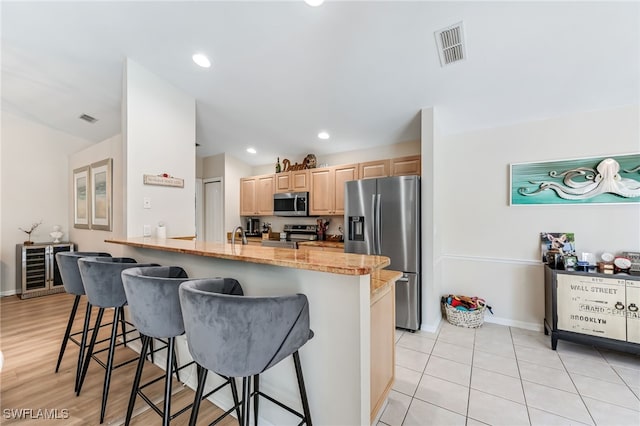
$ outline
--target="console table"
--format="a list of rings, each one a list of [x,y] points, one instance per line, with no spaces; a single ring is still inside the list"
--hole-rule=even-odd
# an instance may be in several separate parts
[[[560,339],[622,351],[640,354],[640,292],[640,276],[624,274],[615,275],[564,270],[555,270],[545,265],[545,312],[544,327],[545,335],[551,334],[552,349],[556,350],[558,338]]]

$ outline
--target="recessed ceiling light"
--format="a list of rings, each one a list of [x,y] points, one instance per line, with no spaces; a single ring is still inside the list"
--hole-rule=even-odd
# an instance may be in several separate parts
[[[308,6],[316,7],[322,5],[324,2],[324,0],[304,0],[306,4],[310,5]]]
[[[211,62],[210,61],[204,54],[198,54],[193,54],[192,58],[195,63],[201,67],[205,68],[209,68],[211,66]]]
[[[319,133],[318,134],[318,138],[321,139],[325,140],[330,138],[330,137],[329,133],[323,131]]]
[[[257,151],[254,148],[250,147],[251,148],[247,148],[246,151],[251,154],[256,154]]]

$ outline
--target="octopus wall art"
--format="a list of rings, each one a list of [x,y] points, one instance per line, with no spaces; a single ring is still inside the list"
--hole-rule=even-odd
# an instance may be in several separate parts
[[[511,166],[511,204],[565,204],[588,203],[640,203],[640,154],[537,163],[515,164]]]

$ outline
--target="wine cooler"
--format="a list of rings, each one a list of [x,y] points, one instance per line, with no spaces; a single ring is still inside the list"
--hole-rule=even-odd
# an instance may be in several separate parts
[[[59,252],[74,252],[74,243],[50,243],[48,244],[36,244],[28,245],[20,244],[16,245],[16,270],[17,286],[22,289],[21,298],[23,299],[57,293],[64,291],[62,280],[55,258],[55,254]]]

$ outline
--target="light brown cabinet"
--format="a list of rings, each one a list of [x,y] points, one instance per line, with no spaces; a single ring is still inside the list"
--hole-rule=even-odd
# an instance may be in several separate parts
[[[279,173],[275,175],[275,193],[296,192],[308,192],[310,187],[309,178],[309,169],[304,170],[285,172]]]
[[[310,169],[310,200],[309,215],[344,215],[344,182],[358,179],[358,164],[345,165],[314,169]]]
[[[370,370],[371,386],[370,401],[372,422],[389,394],[395,378],[394,370],[395,364],[395,285],[389,285],[372,296],[370,309],[371,349],[371,363]]]
[[[240,182],[240,216],[262,216],[273,215],[274,174],[263,175],[246,178],[242,178]]]
[[[362,163],[359,163],[359,179],[375,178],[384,177],[390,176],[390,160],[381,160]]]
[[[390,176],[421,175],[421,155],[414,155],[412,156],[408,156],[395,158],[391,159],[390,170]]]

